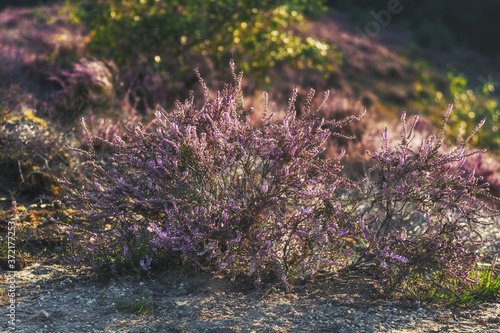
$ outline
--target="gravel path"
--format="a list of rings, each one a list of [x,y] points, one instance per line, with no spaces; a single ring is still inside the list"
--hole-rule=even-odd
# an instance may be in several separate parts
[[[86,268],[76,271],[60,265],[43,265],[35,264],[16,274],[17,298],[15,331],[28,333],[69,332],[302,332],[500,332],[500,298],[472,309],[463,310],[415,304],[401,299],[387,298],[374,283],[361,277],[351,276],[349,280],[326,280],[295,285],[288,294],[276,287],[264,287],[260,290],[246,289],[241,285],[235,285],[224,279],[177,271],[168,271],[145,282],[126,277],[104,281],[95,277]],[[5,301],[0,308],[0,332],[10,332],[14,327],[8,324],[8,309]],[[144,314],[137,314],[139,306],[131,313],[135,302],[149,311]]]

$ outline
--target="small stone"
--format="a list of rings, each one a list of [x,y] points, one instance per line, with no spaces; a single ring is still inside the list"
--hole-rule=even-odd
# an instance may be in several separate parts
[[[48,320],[50,316],[48,312],[44,310],[41,310],[41,314],[40,314],[42,322],[43,321],[44,321]]]

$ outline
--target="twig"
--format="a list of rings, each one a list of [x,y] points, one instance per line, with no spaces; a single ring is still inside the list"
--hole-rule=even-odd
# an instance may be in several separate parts
[[[47,170],[49,169],[49,165],[48,164],[47,159],[40,154],[36,152],[34,152],[34,154],[41,158],[44,162],[44,168],[41,170]]]
[[[485,325],[479,322],[466,322],[452,321],[447,322],[450,324],[459,325]]]
[[[24,176],[23,178],[21,164],[19,160],[17,160],[18,164],[19,173],[21,180],[22,183],[25,183]]]

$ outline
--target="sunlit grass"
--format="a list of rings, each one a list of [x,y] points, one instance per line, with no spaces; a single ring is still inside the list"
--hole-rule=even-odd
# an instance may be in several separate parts
[[[116,303],[116,308],[120,311],[124,311],[132,313],[139,315],[143,315],[149,313],[153,308],[153,301],[152,297],[149,292],[145,287],[140,294],[133,294],[127,297],[118,297]]]
[[[480,263],[469,275],[469,282],[465,284],[455,280],[443,281],[440,283],[433,281],[433,284],[427,284],[423,281],[411,280],[403,284],[403,289],[411,297],[415,299],[432,303],[443,303],[448,306],[463,307],[469,308],[486,301],[497,295],[500,288],[500,274],[493,265]]]

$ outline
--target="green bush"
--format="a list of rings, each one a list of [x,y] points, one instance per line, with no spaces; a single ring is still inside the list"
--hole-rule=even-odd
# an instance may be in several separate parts
[[[309,68],[328,73],[339,56],[333,47],[310,37],[304,38],[298,31],[303,23],[305,15],[317,15],[325,9],[322,0],[266,0],[262,1],[248,0],[235,2],[226,0],[210,1],[203,0],[177,1],[148,0],[134,1],[100,0],[68,0],[67,7],[70,11],[70,16],[76,23],[81,21],[87,24],[90,32],[86,39],[90,52],[94,55],[114,60],[120,67],[132,68],[140,64],[155,63],[158,69],[172,71],[182,74],[186,70],[185,63],[188,57],[201,55],[215,66],[226,63],[230,57],[238,62],[244,71],[260,74],[266,69],[282,61],[288,62],[299,68]]]
[[[423,73],[420,79],[420,82],[415,85],[417,101],[421,104],[426,104],[426,113],[433,121],[437,122],[438,118],[433,113],[437,110],[445,106],[448,102],[453,102],[455,112],[450,116],[449,125],[456,130],[448,133],[448,138],[453,141],[465,139],[467,133],[471,132],[482,118],[486,117],[486,122],[478,134],[472,137],[470,143],[476,147],[488,147],[493,152],[498,154],[500,150],[500,134],[498,124],[500,113],[497,101],[489,95],[494,91],[494,86],[492,82],[485,82],[473,89],[468,85],[467,78],[461,74],[454,74],[451,72],[448,73],[449,86],[446,90],[440,91],[428,76]]]
[[[472,144],[477,147],[482,146],[487,146],[498,153],[500,146],[500,134],[498,126],[498,122],[500,114],[496,100],[490,98],[489,94],[493,91],[494,87],[490,82],[484,83],[481,88],[475,91],[467,87],[467,79],[461,75],[454,75],[448,72],[448,77],[450,80],[450,90],[455,106],[456,113],[450,119],[450,125],[458,129],[458,133],[453,134],[462,139],[465,134],[475,127],[475,123],[486,115],[486,122],[479,135],[472,138]]]

